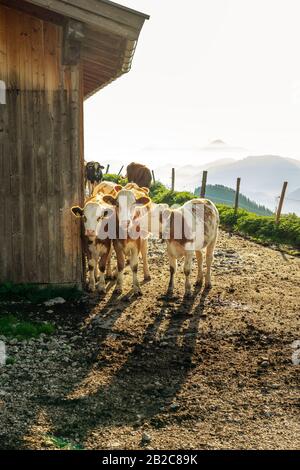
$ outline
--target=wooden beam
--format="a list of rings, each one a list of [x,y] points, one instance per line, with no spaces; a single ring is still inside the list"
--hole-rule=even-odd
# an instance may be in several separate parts
[[[239,204],[239,198],[240,186],[241,178],[239,177],[237,179],[236,188],[235,199],[234,212],[236,215],[238,210]]]
[[[172,168],[172,177],[171,190],[174,191],[175,189],[175,168]]]
[[[110,5],[110,14],[106,16],[102,16],[96,6],[100,7],[102,2],[98,2],[90,0],[85,0],[83,9],[83,1],[73,0],[45,0],[26,0],[28,2],[55,12],[67,17],[88,24],[96,30],[105,30],[122,37],[133,40],[137,39],[146,17],[140,17],[140,20],[137,25],[136,15],[132,13],[130,22],[127,14],[120,14],[122,10],[115,6]]]
[[[203,171],[202,182],[200,194],[200,198],[205,198],[206,191],[207,177],[208,172],[207,171]]]
[[[280,198],[278,208],[276,214],[276,225],[278,225],[279,224],[282,210],[285,196],[288,183],[289,182],[284,182],[282,189],[282,190]]]
[[[80,62],[81,56],[82,43],[85,37],[84,26],[82,23],[73,20],[69,20],[66,24],[64,28],[63,49],[63,65],[75,65]]]
[[[154,170],[152,170],[152,176],[154,185],[156,182]]]

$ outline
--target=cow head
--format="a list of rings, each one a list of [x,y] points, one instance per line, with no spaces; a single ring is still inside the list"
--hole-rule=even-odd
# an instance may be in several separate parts
[[[71,210],[74,216],[82,218],[84,223],[85,235],[90,238],[96,236],[96,229],[98,221],[101,216],[105,216],[111,209],[104,204],[103,205],[102,201],[93,200],[86,203],[83,209],[78,206],[74,206]],[[99,216],[99,210],[101,208],[101,213]]]
[[[151,200],[148,196],[144,195],[137,195],[131,190],[126,189],[122,189],[117,195],[116,197],[110,195],[106,195],[103,197],[103,201],[108,204],[115,207],[118,219],[118,222],[121,229],[130,232],[131,228],[139,222],[141,215],[141,209],[150,204]]]

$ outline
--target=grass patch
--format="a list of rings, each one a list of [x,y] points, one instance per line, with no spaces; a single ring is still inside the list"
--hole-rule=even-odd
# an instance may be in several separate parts
[[[273,216],[259,216],[241,209],[240,208],[235,216],[233,208],[223,205],[217,205],[220,215],[221,224],[224,228],[243,235],[249,236],[255,240],[264,243],[269,243],[278,245],[291,247],[299,251],[300,249],[300,218],[293,214],[285,215],[282,216],[278,225],[275,224]]]
[[[55,329],[54,325],[48,323],[44,323],[32,322],[21,320],[12,315],[6,315],[0,318],[0,335],[10,338],[11,337],[16,338],[19,340],[34,338],[36,338],[43,333],[47,335],[50,335],[54,333]]]
[[[30,303],[38,304],[50,299],[57,297],[62,297],[66,300],[78,300],[83,294],[80,290],[75,287],[45,287],[41,287],[37,285],[27,284],[15,284],[9,282],[0,284],[0,301],[22,301],[26,300],[32,302]]]
[[[55,446],[55,448],[57,448],[61,450],[83,450],[83,446],[76,444],[71,443],[68,439],[61,437],[51,435],[46,437],[46,442],[51,444]]]
[[[11,365],[15,364],[16,360],[15,357],[11,356],[10,356],[6,358],[6,365]]]

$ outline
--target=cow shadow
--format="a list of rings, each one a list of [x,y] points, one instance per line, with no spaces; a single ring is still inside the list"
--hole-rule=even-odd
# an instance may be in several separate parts
[[[197,364],[194,357],[195,348],[199,334],[199,324],[205,309],[205,300],[209,291],[195,291],[191,297],[176,303],[166,298],[162,303],[159,311],[144,333],[142,341],[137,342],[130,350],[126,352],[126,344],[120,352],[115,364],[111,363],[112,369],[116,368],[108,383],[98,386],[94,392],[76,398],[68,398],[73,391],[80,385],[78,379],[68,386],[69,392],[54,403],[45,404],[47,413],[51,420],[52,431],[54,435],[78,439],[83,443],[94,429],[124,426],[139,427],[145,422],[150,422],[153,426],[162,427],[166,424],[160,414],[168,411],[178,395],[190,372]],[[99,357],[95,351],[91,369],[94,373],[101,372],[106,365],[99,361]],[[120,356],[124,355],[122,365],[118,366]],[[102,338],[98,351],[101,355]]]

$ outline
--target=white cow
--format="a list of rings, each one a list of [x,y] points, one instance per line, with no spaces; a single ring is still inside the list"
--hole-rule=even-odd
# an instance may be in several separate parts
[[[174,289],[174,278],[177,268],[177,259],[184,256],[184,271],[186,279],[185,284],[185,294],[189,295],[191,292],[190,276],[192,267],[193,255],[196,254],[198,268],[198,272],[196,285],[201,286],[203,281],[203,257],[202,250],[206,248],[206,263],[205,288],[211,288],[211,268],[213,260],[213,256],[218,234],[219,218],[219,214],[215,205],[210,201],[206,199],[192,199],[178,209],[164,209],[161,216],[161,237],[166,239],[170,266],[170,278],[168,292],[171,295]]]

